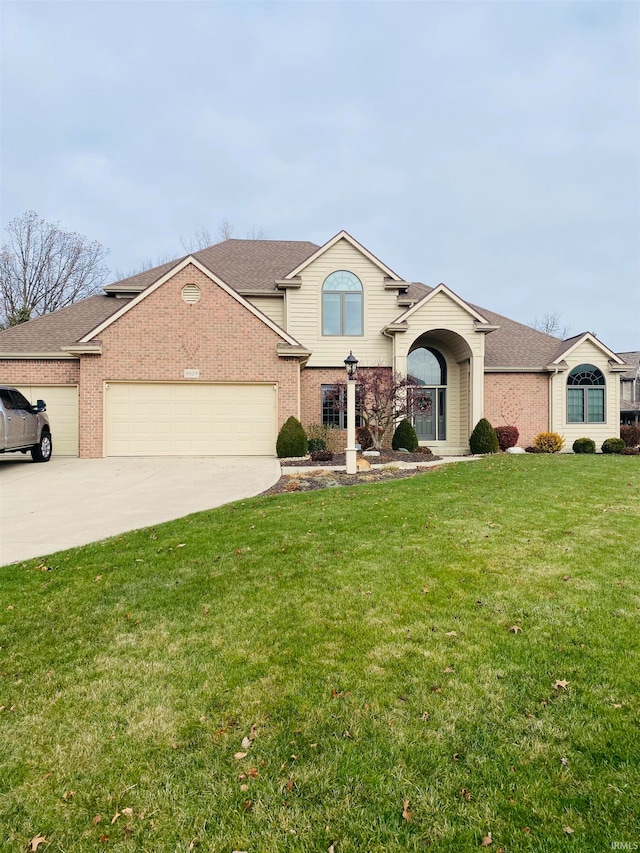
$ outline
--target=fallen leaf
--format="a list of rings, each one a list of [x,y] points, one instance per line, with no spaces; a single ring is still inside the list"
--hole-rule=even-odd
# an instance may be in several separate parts
[[[249,749],[251,745],[251,740],[247,737],[242,738],[241,747],[244,751]]]
[[[247,774],[250,778],[254,779],[258,777],[259,775],[257,768],[253,767],[252,767],[248,769]]]
[[[249,811],[251,809],[252,805],[252,801],[251,799],[247,799],[244,804],[244,807],[245,811]]]
[[[564,575],[562,579],[565,582],[569,580],[570,578],[570,576],[568,575]]]
[[[8,605],[6,609],[8,611],[12,611],[14,608],[14,606],[12,605]]]
[[[328,849],[327,852],[328,853],[335,853],[335,847],[333,842]]]
[[[102,580],[102,575],[98,575],[95,577],[95,581],[98,582]]]
[[[455,631],[445,632],[445,636],[449,637],[453,637],[457,636],[457,632]]]
[[[177,545],[176,544],[176,548],[184,548],[186,543],[182,543]]]
[[[516,634],[522,631],[521,627],[516,624],[509,628],[509,631],[514,633],[515,634]]]
[[[133,833],[133,829],[127,825],[126,825],[123,830],[126,837],[130,837]]]
[[[492,836],[491,832],[488,832],[486,836],[482,838],[481,846],[483,847],[487,847],[491,845],[493,843]]]
[[[461,754],[457,753],[456,752],[453,756],[453,760],[455,761],[459,761],[461,757]]]
[[[523,830],[524,833],[529,835],[531,831],[529,827],[527,825]]]
[[[109,836],[108,834],[104,834],[100,836],[99,840],[101,843],[105,843],[109,841]]]
[[[241,792],[245,792],[248,791],[249,787],[249,785],[245,783],[240,785],[240,790]]]
[[[247,753],[245,752],[238,752],[234,753],[234,759],[236,760],[240,760],[246,757]]]
[[[203,615],[208,615],[208,614],[210,611],[210,607],[205,605],[204,607],[203,605]]]
[[[409,823],[412,819],[412,812],[409,807],[409,800],[405,798],[403,805],[402,818]]]
[[[424,712],[422,715],[421,719],[424,721],[429,721],[430,717],[430,716],[429,712]]]
[[[39,835],[32,837],[29,843],[29,851],[37,851],[40,844],[48,843],[46,837]]]
[[[553,686],[554,690],[556,690],[557,691],[560,687],[564,690],[566,690],[569,682],[566,680],[556,680],[556,681]]]
[[[121,813],[117,811],[111,821],[111,825],[114,825],[117,821],[121,815]]]
[[[290,793],[293,789],[295,784],[293,779],[289,778],[285,786],[286,788]]]
[[[92,825],[96,825],[101,822],[102,818],[102,814],[96,814],[92,820]]]
[[[443,674],[447,674],[454,673],[454,668],[453,666],[449,666],[443,670]]]
[[[613,703],[612,707],[615,709],[620,709],[622,706],[622,704],[617,703]]]
[[[430,593],[428,592],[430,591],[428,586],[424,586],[422,591],[423,591],[424,594]]]
[[[567,758],[566,757],[562,757],[561,760],[561,764],[564,766],[568,766],[569,764],[569,762]]]
[[[574,830],[569,826],[564,826],[563,829],[564,832],[569,835],[574,833]]]
[[[249,735],[249,740],[253,741],[257,736],[257,728],[255,724],[254,723],[251,727]]]
[[[460,793],[463,798],[468,802],[472,801],[473,798],[471,792],[466,789],[467,788],[462,788]]]
[[[65,802],[69,800],[74,796],[76,792],[74,791],[68,791],[64,793],[62,798]]]

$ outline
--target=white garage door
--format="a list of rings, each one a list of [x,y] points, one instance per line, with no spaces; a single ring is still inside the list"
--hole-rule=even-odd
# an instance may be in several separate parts
[[[147,384],[109,382],[105,386],[105,443],[107,456],[197,455],[275,455],[276,431],[276,391],[274,385],[237,385],[182,383]]]
[[[33,405],[37,399],[44,399],[47,406],[47,414],[50,420],[53,445],[53,456],[78,456],[78,393],[77,386],[64,386],[20,385],[19,389]]]

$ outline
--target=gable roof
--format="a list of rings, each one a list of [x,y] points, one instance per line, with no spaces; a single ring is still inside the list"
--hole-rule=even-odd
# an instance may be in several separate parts
[[[617,364],[623,364],[622,359],[614,353],[600,341],[591,332],[584,332],[564,340],[559,347],[551,364],[558,365],[563,358],[579,345],[585,342],[589,342],[602,351],[609,359]]]
[[[358,251],[366,257],[384,273],[387,277],[399,282],[403,281],[399,276],[388,267],[347,232],[342,230],[320,247],[316,247],[316,251],[304,260],[296,267],[287,273],[283,278],[291,279],[297,276],[310,264],[341,240],[344,240],[349,243]]]
[[[408,319],[414,313],[421,308],[440,293],[444,294],[467,313],[471,315],[473,319],[480,323],[487,323],[485,317],[480,314],[478,310],[462,299],[445,285],[441,283],[434,288],[431,288],[428,293],[422,296],[419,301],[410,307],[402,314],[394,320],[394,323],[402,323]]]
[[[633,380],[640,377],[640,351],[634,351],[630,352],[616,353],[628,367],[625,371],[620,373],[621,379],[629,380]]]
[[[318,250],[318,245],[307,241],[288,241],[237,239],[230,239],[113,283],[104,288],[107,293],[127,292],[132,293],[140,292],[153,284],[187,257],[193,257],[237,291],[241,293],[267,292],[276,290],[275,281],[283,278],[294,268]]]

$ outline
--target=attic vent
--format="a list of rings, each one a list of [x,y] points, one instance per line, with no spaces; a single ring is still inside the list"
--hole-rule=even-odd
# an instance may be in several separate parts
[[[198,286],[194,284],[188,284],[183,287],[181,294],[184,301],[188,304],[195,304],[200,300],[201,294],[200,290]]]

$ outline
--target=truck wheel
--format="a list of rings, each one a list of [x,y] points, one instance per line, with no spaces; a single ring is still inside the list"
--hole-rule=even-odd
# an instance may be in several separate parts
[[[31,448],[31,454],[34,462],[47,462],[50,460],[52,453],[52,440],[49,432],[43,432],[40,439],[39,443],[35,445]]]

